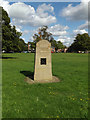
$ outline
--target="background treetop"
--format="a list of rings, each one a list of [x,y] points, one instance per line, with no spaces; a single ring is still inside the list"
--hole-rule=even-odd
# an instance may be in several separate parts
[[[35,43],[36,43],[41,40],[44,39],[45,40],[49,40],[47,41],[51,42],[51,46],[55,48],[57,50],[58,49],[62,49],[66,47],[66,46],[63,45],[62,42],[54,40],[54,39],[51,33],[46,30],[48,30],[48,26],[42,26],[40,29],[39,27],[38,34],[34,34],[33,38]]]

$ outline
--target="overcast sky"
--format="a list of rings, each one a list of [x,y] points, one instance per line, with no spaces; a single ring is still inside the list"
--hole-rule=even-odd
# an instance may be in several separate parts
[[[5,0],[0,0],[0,6],[1,6],[8,12],[9,16],[11,19],[11,25],[15,25],[17,30],[21,32],[22,32],[22,34],[21,38],[22,38],[26,41],[24,42],[33,41],[32,37],[33,35],[33,34],[37,33],[38,28],[44,25],[47,25],[48,27],[48,31],[52,33],[55,40],[63,42],[64,45],[69,46],[70,46],[73,41],[75,37],[79,32],[81,34],[89,32],[88,31],[88,1],[90,0],[81,0],[81,2],[9,2]]]

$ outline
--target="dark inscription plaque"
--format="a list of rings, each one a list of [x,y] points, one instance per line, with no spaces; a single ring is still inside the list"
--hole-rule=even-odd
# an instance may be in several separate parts
[[[46,65],[46,58],[41,58],[41,65]]]

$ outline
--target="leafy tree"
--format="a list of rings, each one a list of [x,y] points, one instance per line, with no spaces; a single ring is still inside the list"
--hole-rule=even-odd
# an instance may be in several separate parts
[[[24,41],[24,40],[20,38],[19,43],[18,41],[19,50],[20,52],[26,50],[24,51],[28,51],[28,46]]]
[[[90,50],[90,38],[88,34],[89,33],[86,33],[82,34],[77,34],[77,35],[74,41],[70,47],[69,47],[68,51],[70,52],[74,52],[83,51]]]
[[[62,49],[66,48],[65,44],[64,46],[62,42],[58,41],[57,44],[58,49]]]
[[[10,24],[10,19],[6,11],[2,8],[2,23],[7,26],[10,27],[11,27]]]
[[[47,31],[48,27],[46,26],[42,26],[44,27],[40,28],[38,34],[34,34],[33,38],[35,43],[39,42],[38,41],[43,39],[46,40],[50,41],[53,40],[52,34],[48,32]]]
[[[54,40],[51,40],[53,41],[49,41],[51,42],[51,46],[55,47],[55,50],[62,49],[63,49],[67,46],[64,46],[62,42]]]
[[[15,26],[11,26],[10,23],[10,19],[7,13],[3,8],[2,10],[2,50],[5,50],[7,52],[13,51],[16,52],[20,52],[24,50],[25,48],[26,50],[26,44],[23,39],[20,38],[21,34],[22,36],[21,32],[19,32],[17,31]]]
[[[56,40],[51,40],[50,43],[51,41],[51,46],[55,47],[56,51],[58,48]]]
[[[35,51],[35,42],[30,42],[29,41],[31,50],[33,50],[34,49]]]
[[[58,43],[55,39],[54,41],[54,38],[53,38],[51,33],[47,32],[48,27],[46,26],[42,26],[44,27],[40,28],[38,34],[34,34],[33,38],[35,43],[36,43],[41,40],[44,39],[45,40],[49,40],[47,41],[51,42],[51,46],[55,47],[56,51],[58,49],[66,48],[65,47],[59,40]]]
[[[7,51],[11,50],[12,46],[11,38],[12,36],[10,30],[11,32],[10,19],[8,16],[7,12],[3,9],[2,10],[2,50],[3,48],[6,52]]]

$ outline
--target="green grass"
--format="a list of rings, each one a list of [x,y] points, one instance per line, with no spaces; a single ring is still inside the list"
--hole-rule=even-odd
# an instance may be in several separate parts
[[[65,53],[60,53],[52,54],[52,69],[53,75],[54,75],[60,78],[61,82],[57,83],[32,84],[32,85],[25,82],[24,80],[27,75],[32,74],[33,74],[34,70],[34,54],[26,53],[14,53],[12,54],[3,54],[3,60],[2,64],[3,68],[2,70],[3,72],[2,77],[3,79],[2,84],[3,82],[2,91],[2,100],[3,98],[2,105],[2,114],[3,118],[86,118],[88,113],[88,54]]]

